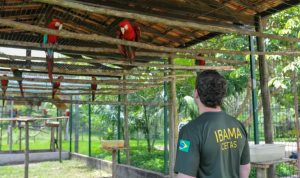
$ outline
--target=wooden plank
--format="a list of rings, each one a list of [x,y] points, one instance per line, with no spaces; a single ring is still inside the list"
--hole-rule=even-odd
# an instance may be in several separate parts
[[[120,147],[114,147],[110,148],[100,147],[100,149],[108,151],[119,150],[130,150],[130,148]]]
[[[279,159],[270,161],[258,162],[251,162],[251,165],[255,166],[256,165],[268,165],[280,163],[294,162],[298,161],[296,159],[282,158],[284,159]]]
[[[254,36],[284,41],[293,42],[300,42],[299,38],[279,36],[280,35],[267,34],[260,32],[249,31],[230,28],[213,26],[211,25],[193,23],[189,22],[185,22],[170,20],[152,16],[133,13],[122,11],[118,11],[110,9],[85,5],[79,3],[61,0],[50,0],[52,1],[44,0],[35,0],[33,1],[42,2],[48,4],[52,4],[64,7],[77,9],[88,12],[102,14],[124,18],[143,20],[155,23],[159,23],[171,26],[183,27],[182,26],[189,28],[212,32],[228,33],[232,33],[250,36]],[[132,46],[140,48],[145,48],[141,44],[127,43],[122,45]],[[41,31],[38,33],[43,33],[52,34],[45,31]],[[106,41],[102,41],[112,44],[114,43],[111,41]],[[24,29],[23,27],[18,27],[16,24],[15,28],[19,28]],[[7,23],[3,25],[11,26],[11,24]],[[63,31],[57,31],[60,32],[55,34],[59,34]],[[95,37],[93,40],[97,40]],[[124,41],[123,39],[119,41]],[[83,39],[86,40],[88,39]],[[130,41],[125,41],[128,42]],[[153,45],[148,45],[151,46]],[[172,51],[167,51],[170,52]]]

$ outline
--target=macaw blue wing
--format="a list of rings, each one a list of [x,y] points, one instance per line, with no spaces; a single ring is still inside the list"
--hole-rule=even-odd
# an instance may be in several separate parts
[[[43,43],[46,44],[47,44],[48,40],[48,34],[44,34]]]

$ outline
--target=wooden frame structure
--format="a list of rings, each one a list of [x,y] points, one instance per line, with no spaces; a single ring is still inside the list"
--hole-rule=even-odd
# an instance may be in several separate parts
[[[126,109],[128,105],[159,105],[169,107],[169,123],[170,131],[169,138],[170,144],[169,149],[170,177],[173,177],[172,167],[175,159],[178,118],[176,104],[176,81],[181,79],[175,77],[186,76],[195,76],[195,72],[207,69],[222,70],[234,70],[235,65],[250,65],[255,72],[255,58],[250,61],[242,61],[208,57],[200,57],[197,53],[221,53],[235,55],[260,55],[260,62],[265,60],[263,55],[299,55],[300,52],[283,51],[279,53],[267,52],[260,46],[258,51],[251,50],[247,51],[231,51],[211,49],[193,49],[187,48],[208,39],[226,33],[233,33],[259,37],[260,42],[265,38],[294,42],[300,42],[299,38],[286,37],[262,33],[261,27],[261,19],[272,14],[300,3],[296,0],[286,2],[282,0],[253,1],[230,0],[225,2],[218,0],[141,0],[137,1],[129,0],[79,0],[75,1],[59,0],[16,0],[1,0],[0,23],[0,46],[26,49],[31,50],[43,50],[49,48],[68,57],[55,59],[54,75],[77,76],[85,77],[82,81],[77,78],[71,79],[65,79],[61,81],[76,84],[82,84],[81,88],[62,87],[60,91],[68,90],[65,95],[76,95],[70,91],[86,91],[83,95],[89,95],[89,85],[93,83],[110,86],[105,89],[96,90],[103,92],[97,94],[118,95],[125,95],[123,102],[60,100],[55,100],[39,97],[37,93],[32,97],[10,97],[0,96],[0,99],[10,100],[71,103],[80,104],[123,105]],[[8,55],[0,55],[0,71],[7,71],[8,77],[0,77],[2,79],[30,81],[48,83],[45,59],[28,56],[24,57]],[[170,87],[170,98],[168,102],[159,103],[127,102],[126,98],[127,94],[156,86],[169,81]],[[119,23],[126,18],[135,26],[140,26],[142,33],[141,42],[133,42],[115,39]],[[175,65],[174,61],[176,57],[211,61],[217,66],[189,66]],[[117,45],[130,45],[137,48],[135,61],[131,64],[118,53]],[[43,33],[58,35],[61,39],[58,46],[42,45]],[[41,77],[33,78],[26,77],[14,78],[8,70],[12,68],[19,68],[27,74],[34,74],[39,73]],[[54,19],[62,21],[64,25],[62,32],[45,28]],[[101,77],[114,77],[120,79],[123,75],[125,80],[101,80],[94,82],[89,79],[94,75]],[[42,87],[31,85],[26,89],[40,90]],[[78,62],[85,63],[85,65],[65,64],[67,62]],[[7,86],[8,92],[14,92],[15,86]],[[164,62],[168,59],[169,64],[157,64],[160,62]],[[177,75],[176,72],[183,72],[190,73]],[[263,95],[269,96],[266,91],[262,91]],[[130,141],[126,136],[125,145]],[[144,69],[146,67],[155,68],[152,70]],[[34,95],[29,91],[26,96]],[[264,68],[259,72],[266,72]],[[116,91],[107,93],[103,91]],[[256,31],[252,28],[256,26]],[[169,74],[164,76],[164,72]],[[127,79],[129,75],[132,79]],[[122,86],[117,88],[112,86]],[[45,87],[51,91],[53,89]]]

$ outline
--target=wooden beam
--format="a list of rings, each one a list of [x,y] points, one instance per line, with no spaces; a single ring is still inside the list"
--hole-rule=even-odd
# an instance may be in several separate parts
[[[189,22],[183,22],[165,19],[146,15],[144,15],[122,11],[118,11],[105,8],[89,6],[74,2],[67,1],[61,0],[50,0],[52,1],[44,0],[34,0],[34,1],[57,5],[59,6],[77,9],[84,11],[101,14],[120,17],[124,18],[128,18],[132,19],[133,18],[139,20],[143,20],[155,23],[159,23],[170,26],[174,26],[181,27],[183,26],[188,28],[202,30],[212,32],[229,33],[233,33],[243,35],[254,36],[284,41],[293,42],[300,42],[299,38],[290,37],[286,37],[277,35],[262,33],[263,32],[248,31],[236,29],[224,27],[219,27],[210,25],[193,23]],[[122,45],[128,45],[140,48],[145,48],[138,44],[133,42],[131,43],[124,44]],[[67,37],[62,35],[63,31],[59,31],[59,33],[56,33],[57,35]],[[112,44],[112,41],[107,41],[103,39],[103,41]],[[23,29],[23,27],[20,27],[16,24],[15,28],[19,28]],[[42,32],[42,31],[38,33],[47,33],[46,31]],[[7,25],[11,26],[12,24],[8,23]],[[118,42],[118,44],[122,44],[121,42]],[[94,40],[98,40],[96,37]],[[172,50],[167,52],[173,52]],[[57,31],[56,29],[52,31]],[[113,38],[111,39],[118,40]],[[53,33],[48,33],[51,34]],[[120,41],[124,40],[119,40]],[[180,51],[175,51],[178,52]]]
[[[170,72],[170,70],[169,69],[145,70],[122,70],[118,69],[114,70],[90,69],[72,69],[54,68],[53,73],[54,74],[58,73],[67,74],[76,74],[78,75],[93,74],[113,75],[113,76],[125,74],[128,75],[133,75],[136,73],[157,73]],[[201,70],[197,69],[177,69],[173,71],[178,72],[190,72],[206,70],[210,69],[211,70],[216,70],[221,71],[232,70],[236,69],[232,66],[200,66],[204,69]],[[47,72],[46,65],[44,67],[38,66],[30,66],[22,65],[10,64],[0,63],[0,67],[4,67],[14,69],[12,68],[24,69],[28,69]],[[140,75],[146,77],[150,75]]]
[[[133,102],[135,101],[129,102],[117,102],[99,101],[88,101],[70,100],[62,100],[43,98],[36,98],[30,97],[31,98],[15,97],[0,96],[0,100],[17,101],[27,101],[44,102],[63,103],[79,104],[83,104],[100,105],[137,105],[156,106],[167,106],[172,104],[170,103],[156,103],[138,102]]]
[[[158,49],[163,52],[177,53],[195,53],[193,54],[197,55],[200,53],[208,54],[211,53],[217,54],[216,53],[226,54],[243,55],[253,54],[251,55],[291,55],[295,54],[299,56],[300,52],[268,52],[246,51],[231,51],[227,50],[205,49],[184,49],[172,48],[164,47],[160,46],[160,47],[155,46],[146,44],[142,44],[148,46],[152,46],[149,48],[155,47],[152,49]],[[54,49],[76,51],[90,52],[101,53],[119,53],[118,49],[108,48],[102,48],[80,47],[75,46],[59,45],[51,45],[40,43],[24,42],[16,41],[4,40],[0,40],[0,44],[11,45],[23,46],[30,47],[45,48]],[[144,54],[146,54],[142,52],[137,52],[136,55]],[[165,56],[167,54],[161,53],[161,57]],[[152,53],[153,55],[158,53]],[[183,55],[181,55],[185,57],[187,56]],[[136,42],[131,42],[134,43],[138,43]],[[76,35],[79,33],[75,33]],[[149,57],[150,53],[148,53]],[[196,56],[192,56],[195,57],[196,59]],[[71,32],[66,32],[69,33]],[[125,41],[128,42],[130,41]],[[214,58],[217,59],[219,58]]]
[[[113,95],[130,94],[137,92],[135,91],[122,91],[120,92],[97,92],[96,95]],[[29,95],[42,96],[52,96],[52,92],[24,92],[24,95],[31,96]],[[59,92],[54,93],[57,95],[68,96],[74,96],[78,95],[83,96],[88,96],[92,94],[90,93],[69,93]],[[7,91],[6,94],[20,95],[22,94],[18,91],[13,92],[9,91]]]
[[[103,85],[107,84],[108,85],[117,85],[140,86],[156,86],[161,83],[146,84],[132,83],[128,83],[131,82],[150,82],[147,80],[137,80],[129,79],[125,81],[123,80],[87,80],[69,79],[53,79],[54,82],[67,83],[89,84],[99,84]],[[50,79],[31,78],[10,77],[1,76],[0,75],[0,79],[13,80],[31,81],[40,82],[49,82],[50,84]],[[149,81],[152,82],[156,82],[169,81],[173,81],[174,79],[172,78],[168,78],[170,79],[154,79]],[[181,79],[175,79],[177,80],[183,80]]]
[[[170,58],[168,57],[177,58],[183,58],[199,60],[203,60],[208,61],[206,60],[219,62],[223,63],[240,64],[249,64],[249,61],[239,61],[227,59],[220,58],[206,57],[201,56],[185,55],[181,55],[166,53],[145,52],[136,52],[136,56],[142,56],[147,57],[145,56],[152,57],[163,57]],[[93,60],[89,59],[67,58],[57,58],[56,57],[55,62],[61,61],[59,62],[68,62],[70,61],[75,62],[94,63],[100,63],[102,62],[96,59]],[[45,58],[33,57],[29,57],[10,55],[0,54],[0,57],[7,58],[12,60],[14,59],[31,60],[46,61],[46,59]],[[135,61],[134,64],[126,63],[126,59],[120,59],[120,61],[125,61],[121,64],[124,65],[130,65],[130,66],[138,64]],[[98,58],[106,59],[107,58],[101,57]],[[146,63],[142,63],[142,64],[146,64],[147,65]],[[148,67],[150,66],[146,66],[144,67]]]
[[[103,58],[102,57],[98,59],[87,59],[67,58],[59,58],[55,59],[55,61],[72,62],[91,63],[102,63],[115,64],[128,66],[147,67],[167,68],[174,69],[180,69],[185,70],[183,69],[194,70],[202,70],[209,69],[213,66],[195,66],[181,65],[177,65],[159,64],[143,63],[139,62],[135,62],[132,64],[128,63],[128,61],[122,60],[114,60]],[[5,55],[1,55],[0,53],[0,57],[5,56],[10,59],[20,59],[20,58],[25,60],[42,59],[40,60],[46,61],[46,59],[40,58],[24,57],[20,57]]]
[[[146,88],[104,88],[96,89],[96,91],[133,91],[146,90],[152,87],[148,87]],[[85,88],[81,88],[77,87],[79,88],[59,88],[55,90],[62,91],[93,91],[93,90]],[[24,90],[53,90],[53,88],[48,87],[23,87]],[[19,89],[19,86],[15,85],[16,86],[0,86],[0,88],[6,88]],[[180,76],[182,76],[181,74]]]

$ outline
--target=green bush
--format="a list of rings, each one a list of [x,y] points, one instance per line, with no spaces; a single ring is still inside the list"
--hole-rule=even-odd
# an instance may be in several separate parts
[[[280,164],[276,164],[277,176],[279,177],[288,176],[297,175],[298,173],[298,169],[294,166],[290,165],[286,163],[278,163]],[[249,177],[250,178],[256,178],[256,169],[252,167],[251,170]]]

